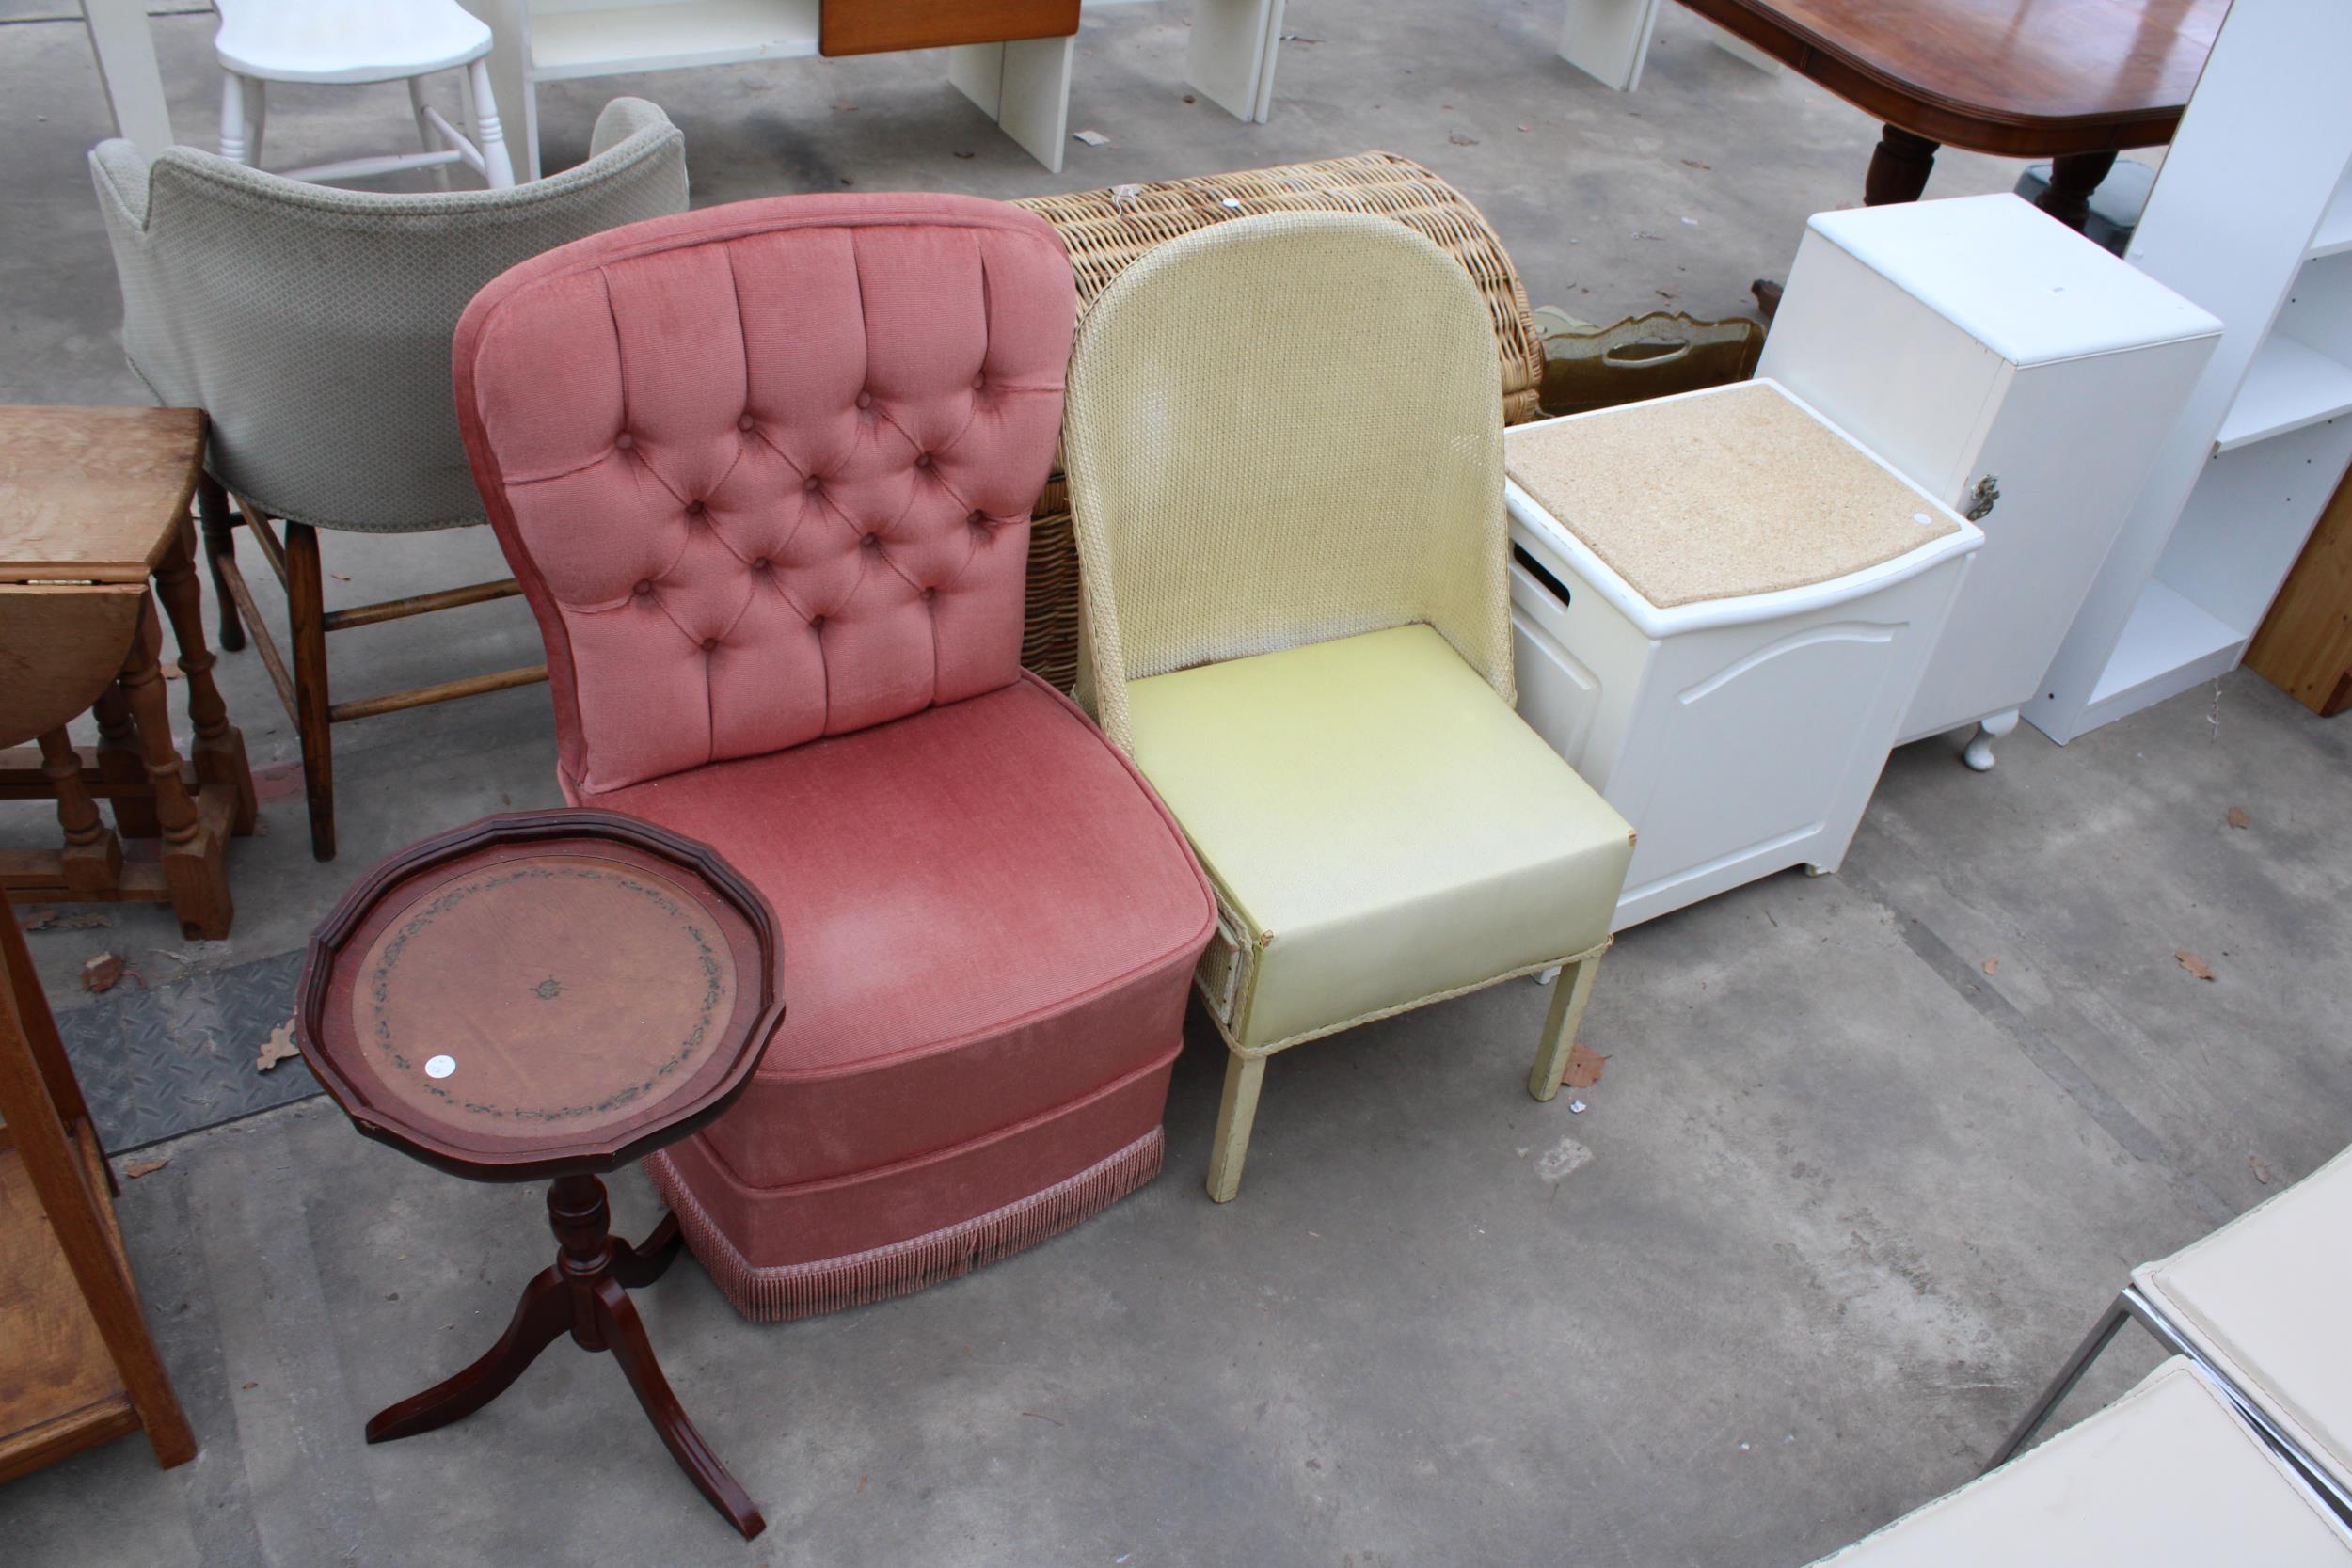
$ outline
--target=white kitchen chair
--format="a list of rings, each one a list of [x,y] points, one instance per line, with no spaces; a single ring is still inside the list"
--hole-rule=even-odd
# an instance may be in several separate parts
[[[355,85],[405,80],[423,149],[418,152],[362,157],[282,172],[289,178],[309,181],[362,179],[417,167],[434,167],[445,186],[448,166],[461,161],[481,174],[491,189],[514,186],[514,169],[499,119],[486,61],[494,41],[490,27],[451,0],[215,0],[223,22],[214,42],[223,71],[220,155],[232,162],[259,166],[265,115],[266,82]],[[469,136],[422,98],[422,78],[446,71],[459,71]]]
[[[2005,1463],[2030,1439],[2128,1319],[2138,1322],[2169,1354],[2189,1357],[2213,1378],[2288,1464],[2352,1527],[2352,1346],[2344,1330],[2345,1305],[2352,1283],[2352,1149],[2309,1177],[2168,1259],[2140,1266],[2045,1392],[1994,1456],[1988,1468]]]
[[[2233,1411],[2233,1400],[2186,1357],[2166,1360],[2130,1393],[2025,1457],[1960,1488],[1817,1563],[1814,1568],[2344,1568],[2352,1563],[2352,1544],[2301,1479],[2263,1444]]]

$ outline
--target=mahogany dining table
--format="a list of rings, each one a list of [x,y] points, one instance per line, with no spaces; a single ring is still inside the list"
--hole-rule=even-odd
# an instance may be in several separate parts
[[[1690,9],[1884,123],[1866,178],[1865,202],[1872,205],[1917,199],[1942,144],[2005,157],[2052,158],[2055,170],[2040,206],[2076,228],[2119,151],[2169,142],[2213,43],[2229,0],[1680,0]]]

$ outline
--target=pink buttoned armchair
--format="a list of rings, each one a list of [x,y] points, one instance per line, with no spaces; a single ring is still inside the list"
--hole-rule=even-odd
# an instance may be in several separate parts
[[[646,1162],[699,1259],[747,1316],[791,1318],[922,1288],[1057,1233],[1151,1179],[1162,1162],[1161,1117],[1191,972],[1214,925],[1212,896],[1180,833],[1141,777],[1071,703],[1019,667],[1028,516],[1054,456],[1075,308],[1062,243],[1041,219],[994,202],[947,196],[818,196],[743,203],[639,224],[560,248],[505,273],[473,300],[455,335],[456,405],[477,483],[547,641],[564,791],[572,801],[632,813],[710,844],[766,892],[781,917],[786,1021],[740,1101],[707,1131]]]

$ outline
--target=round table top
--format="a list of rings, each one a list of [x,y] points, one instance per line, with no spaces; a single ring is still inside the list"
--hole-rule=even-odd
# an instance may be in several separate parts
[[[386,860],[358,882],[314,936],[302,977],[297,1020],[305,1060],[362,1131],[463,1176],[512,1180],[609,1168],[694,1131],[734,1099],[780,1021],[774,918],[762,897],[707,847],[618,814],[562,810],[494,817],[422,842]]]

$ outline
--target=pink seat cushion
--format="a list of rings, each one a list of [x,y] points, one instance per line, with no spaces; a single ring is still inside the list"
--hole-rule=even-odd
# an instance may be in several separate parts
[[[633,813],[709,844],[769,895],[780,919],[787,1016],[742,1098],[701,1137],[743,1185],[766,1189],[867,1170],[963,1143],[1070,1103],[1170,1053],[1180,1027],[1187,975],[1215,921],[1209,891],[1175,825],[1130,766],[1072,704],[1029,675],[999,690],[841,736],[582,798],[581,803]]]

